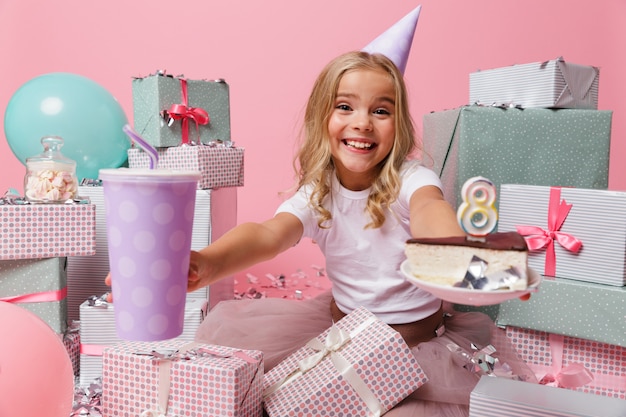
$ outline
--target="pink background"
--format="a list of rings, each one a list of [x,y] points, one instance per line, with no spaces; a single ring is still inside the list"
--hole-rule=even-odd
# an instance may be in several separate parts
[[[224,78],[230,84],[232,136],[237,145],[245,148],[245,186],[239,189],[238,221],[257,221],[271,217],[280,199],[278,193],[292,185],[291,160],[305,102],[316,75],[327,61],[341,53],[362,47],[418,5],[420,1],[340,0],[191,1],[133,0],[86,1],[82,0],[0,0],[0,48],[3,58],[0,67],[0,112],[2,116],[13,93],[24,83],[38,75],[59,71],[77,73],[100,83],[118,99],[132,124],[131,76],[146,76],[159,68],[194,79]],[[463,1],[421,0],[423,7],[406,73],[411,96],[411,109],[419,131],[423,114],[467,104],[470,71],[547,60],[561,56],[574,63],[597,66],[601,68],[599,109],[614,110],[609,189],[626,191],[626,172],[619,163],[626,153],[626,90],[623,78],[626,73],[626,0],[526,0],[522,1],[482,0]],[[315,244],[305,241],[291,251],[247,271],[256,275],[288,273],[324,263]],[[24,167],[13,155],[5,140],[0,140],[0,193],[11,187],[22,190]]]

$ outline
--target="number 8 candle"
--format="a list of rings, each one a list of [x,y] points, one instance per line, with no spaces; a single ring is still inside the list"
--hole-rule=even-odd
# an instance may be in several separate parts
[[[480,239],[492,232],[496,227],[498,219],[498,214],[495,207],[496,195],[496,187],[489,179],[479,176],[468,179],[464,184],[461,191],[462,202],[457,211],[457,219],[463,230],[471,237]]]

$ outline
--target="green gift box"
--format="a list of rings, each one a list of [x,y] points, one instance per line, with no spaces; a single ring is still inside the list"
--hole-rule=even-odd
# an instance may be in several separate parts
[[[433,169],[441,176],[446,200],[456,209],[462,201],[461,188],[467,179],[477,176],[487,177],[495,183],[498,194],[500,183],[603,189],[608,188],[608,175],[612,111],[579,109],[507,108],[472,105],[424,115],[423,122],[424,161],[433,158]]]
[[[502,327],[512,326],[596,341],[626,347],[626,287],[621,287],[557,278],[544,278],[538,292],[533,294],[529,300],[523,301],[516,299],[501,303],[496,321],[497,325]]]
[[[229,85],[223,80],[192,80],[158,73],[146,77],[133,79],[132,85],[134,128],[147,142],[156,147],[169,147],[190,143],[231,142],[229,90]]]
[[[0,261],[0,300],[13,303],[30,311],[38,316],[44,321],[57,333],[63,333],[67,327],[67,277],[66,270],[67,258],[63,257],[56,258],[8,260]]]

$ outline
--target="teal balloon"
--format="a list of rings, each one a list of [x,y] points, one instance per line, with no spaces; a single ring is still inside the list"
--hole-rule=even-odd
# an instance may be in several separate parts
[[[45,136],[61,136],[65,142],[60,152],[77,162],[77,176],[80,180],[84,178],[97,179],[100,169],[120,167],[126,163],[130,141],[121,128],[128,123],[126,115],[119,103],[105,88],[88,78],[76,74],[59,72],[45,74],[34,78],[25,83],[11,97],[4,114],[4,129],[6,138],[13,153],[24,165],[27,158],[40,154],[43,150],[40,139]]]

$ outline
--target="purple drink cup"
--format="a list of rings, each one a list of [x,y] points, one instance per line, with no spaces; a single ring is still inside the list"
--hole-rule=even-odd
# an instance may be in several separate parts
[[[116,330],[119,337],[124,340],[141,341],[154,341],[174,338],[182,333],[183,327],[196,191],[200,173],[193,171],[175,171],[160,169],[143,169],[120,168],[99,170],[103,186],[112,292],[115,311]]]

